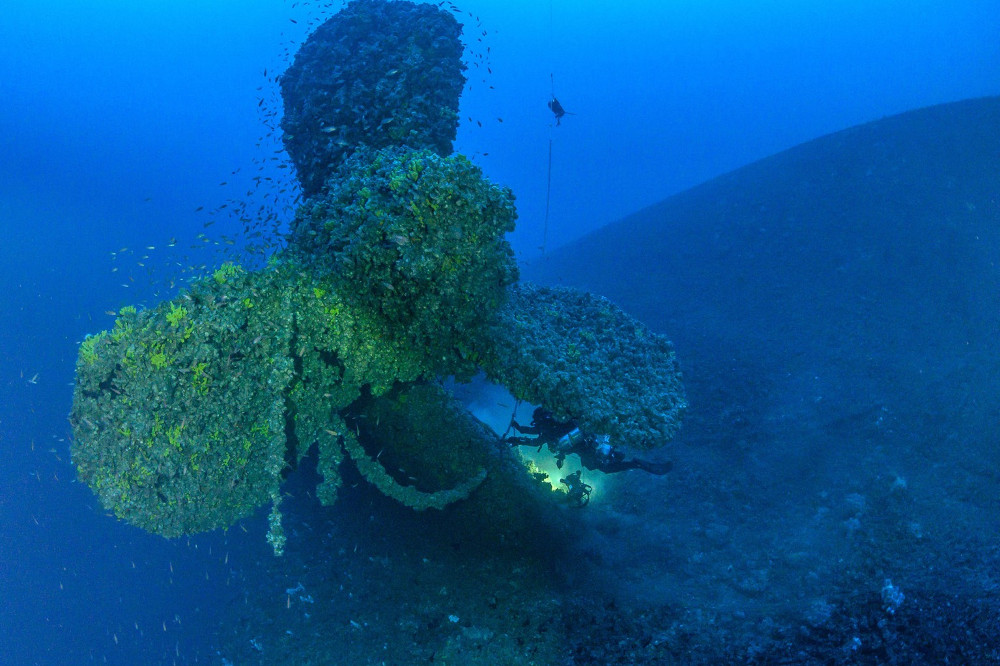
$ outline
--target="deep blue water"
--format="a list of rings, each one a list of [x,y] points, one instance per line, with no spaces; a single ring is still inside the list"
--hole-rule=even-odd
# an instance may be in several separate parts
[[[214,209],[233,200],[250,200],[252,210],[268,204],[286,181],[272,115],[278,108],[274,78],[314,22],[340,6],[305,2],[182,2],[7,0],[0,22],[0,386],[0,664],[124,663],[213,663],[219,610],[238,598],[266,548],[262,521],[247,521],[246,528],[169,543],[106,516],[89,490],[76,482],[68,453],[68,415],[77,342],[113,322],[104,312],[171,292],[194,265],[216,263],[240,228]],[[511,239],[521,261],[533,262],[543,241],[549,142],[552,146],[549,250],[710,177],[820,135],[908,109],[1000,92],[1000,14],[995,1],[792,3],[600,3],[471,0],[461,3],[471,66],[456,150],[472,156],[491,178],[514,189],[522,219]],[[553,91],[573,114],[555,128],[545,103]],[[277,185],[254,189],[253,176],[271,177]]]

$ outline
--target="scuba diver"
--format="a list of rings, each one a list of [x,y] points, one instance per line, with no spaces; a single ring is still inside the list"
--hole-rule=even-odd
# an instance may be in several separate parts
[[[672,469],[672,462],[657,463],[634,458],[626,461],[622,452],[610,443],[610,437],[606,435],[592,435],[583,433],[572,420],[565,422],[557,421],[549,410],[539,407],[534,410],[531,424],[527,426],[520,425],[512,418],[510,426],[520,435],[530,435],[530,437],[516,436],[502,438],[510,446],[537,445],[540,450],[544,444],[555,454],[557,466],[560,470],[567,455],[573,453],[579,456],[583,467],[589,470],[597,470],[607,473],[614,473],[632,469],[639,469],[655,475],[664,475]],[[567,483],[568,487],[573,488],[574,483]],[[581,483],[578,477],[575,482]]]
[[[577,507],[581,508],[589,503],[593,487],[582,481],[582,472],[578,470],[559,481],[567,487],[567,499]]]
[[[566,111],[562,106],[558,99],[553,95],[552,100],[548,102],[548,107],[554,114],[557,122],[557,126],[561,124],[561,118],[566,115],[576,115]]]

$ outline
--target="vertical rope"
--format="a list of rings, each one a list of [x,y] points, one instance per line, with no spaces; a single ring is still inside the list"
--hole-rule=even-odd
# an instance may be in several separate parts
[[[541,251],[544,256],[546,248],[549,218],[551,187],[552,155],[552,138],[549,139],[548,162],[547,191],[543,232],[543,239],[541,247]]]
[[[550,14],[549,21],[549,42],[550,46],[553,42],[554,28],[554,0],[550,0],[549,3]],[[552,52],[550,49],[550,56]]]
[[[552,126],[550,122],[549,133],[547,182],[546,201],[542,243],[540,249],[544,256],[547,245],[551,192],[552,152],[552,147],[553,143],[552,136]],[[551,99],[555,99],[554,88],[554,62],[552,62],[556,49],[552,48],[554,40],[554,0],[549,0],[549,4],[550,14],[549,18],[548,43],[550,47],[548,50],[551,65],[550,70]]]

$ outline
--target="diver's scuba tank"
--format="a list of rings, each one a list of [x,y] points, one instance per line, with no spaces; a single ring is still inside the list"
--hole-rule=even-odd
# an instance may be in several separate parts
[[[555,443],[556,449],[561,452],[570,452],[579,444],[583,441],[583,435],[578,427],[574,427],[572,430],[558,438]]]

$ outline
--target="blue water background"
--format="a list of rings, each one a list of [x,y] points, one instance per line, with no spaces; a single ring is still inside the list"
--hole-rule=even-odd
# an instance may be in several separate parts
[[[238,236],[239,225],[209,211],[232,199],[264,205],[267,189],[254,189],[254,175],[288,181],[275,135],[263,124],[277,108],[273,79],[313,22],[327,11],[321,3],[207,1],[183,2],[7,0],[0,17],[0,524],[0,663],[189,663],[210,658],[213,608],[239,599],[242,568],[267,555],[262,530],[168,542],[107,518],[88,489],[75,482],[68,454],[68,414],[76,346],[82,337],[112,324],[105,311],[168,294],[192,265],[211,264],[228,250],[220,235]],[[471,64],[456,149],[474,157],[490,178],[514,188],[521,224],[511,239],[522,262],[536,259],[544,239],[549,249],[709,177],[819,135],[906,109],[1000,92],[1000,14],[995,0],[941,2],[657,2],[601,3],[478,0],[461,3]],[[545,104],[553,90],[572,115],[555,128]],[[550,141],[552,146],[550,211],[547,237],[544,225]]]

